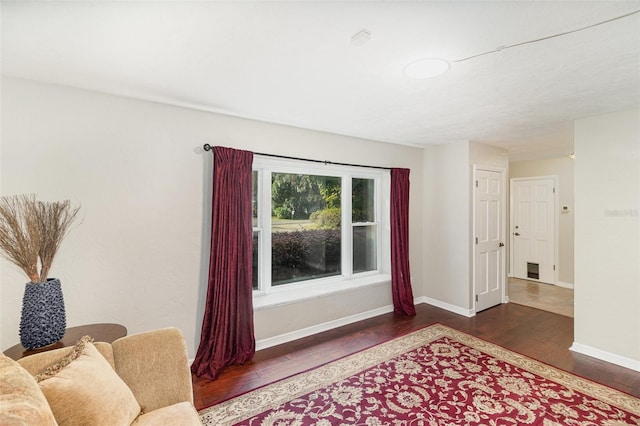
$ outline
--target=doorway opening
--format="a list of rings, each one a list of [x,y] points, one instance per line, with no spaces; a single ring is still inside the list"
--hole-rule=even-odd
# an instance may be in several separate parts
[[[569,157],[562,156],[542,159],[510,162],[509,173],[509,267],[509,276],[506,284],[509,301],[566,316],[573,317],[573,201],[574,160]]]

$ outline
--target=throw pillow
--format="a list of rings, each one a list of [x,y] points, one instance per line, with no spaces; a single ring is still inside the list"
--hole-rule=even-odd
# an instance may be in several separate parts
[[[130,425],[140,413],[141,409],[132,392],[107,361],[94,346],[90,337],[86,336],[79,340],[70,353],[58,362],[35,376],[52,410],[57,422],[61,425],[103,425],[107,426],[124,425]]]
[[[15,361],[0,353],[0,425],[7,426],[24,426],[28,425],[53,426],[57,424],[45,397],[32,376]]]

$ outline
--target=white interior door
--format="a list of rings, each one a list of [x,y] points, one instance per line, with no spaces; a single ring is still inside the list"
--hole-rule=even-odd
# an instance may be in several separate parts
[[[474,284],[476,304],[475,311],[477,312],[502,303],[504,296],[504,286],[506,274],[504,256],[505,206],[504,171],[476,168],[474,172],[475,181],[474,196],[474,231],[475,235],[474,256]]]
[[[511,180],[511,198],[512,202],[511,231],[512,250],[511,261],[511,272],[514,277],[533,280],[555,284],[555,177],[541,177],[539,178],[520,178]]]

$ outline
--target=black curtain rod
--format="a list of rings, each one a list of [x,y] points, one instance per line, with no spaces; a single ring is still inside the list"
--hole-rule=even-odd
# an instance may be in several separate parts
[[[278,158],[311,162],[318,163],[344,166],[357,167],[376,169],[391,170],[392,168],[388,167],[374,166],[364,165],[345,163],[326,161],[312,159],[308,159],[288,156],[274,154],[270,154],[254,152],[255,155],[259,155],[264,156]],[[204,144],[202,148],[206,151],[212,151],[214,147],[209,144]]]

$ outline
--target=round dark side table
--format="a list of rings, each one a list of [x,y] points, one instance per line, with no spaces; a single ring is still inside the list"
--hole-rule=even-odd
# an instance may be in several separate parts
[[[67,328],[63,337],[60,341],[44,347],[31,350],[27,350],[20,344],[15,345],[3,352],[6,356],[15,360],[34,354],[56,349],[74,346],[79,339],[85,335],[89,335],[97,342],[104,342],[111,343],[117,339],[127,335],[127,329],[122,324],[102,323],[100,324],[91,324]]]

